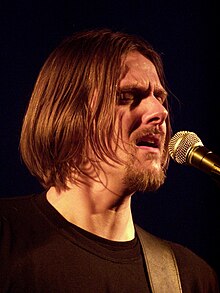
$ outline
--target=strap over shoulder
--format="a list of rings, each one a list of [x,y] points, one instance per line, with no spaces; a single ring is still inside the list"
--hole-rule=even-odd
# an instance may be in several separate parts
[[[182,293],[181,283],[177,264],[175,256],[171,248],[168,243],[157,237],[147,232],[137,225],[135,225],[136,231],[142,246],[143,251],[150,282],[152,293]]]

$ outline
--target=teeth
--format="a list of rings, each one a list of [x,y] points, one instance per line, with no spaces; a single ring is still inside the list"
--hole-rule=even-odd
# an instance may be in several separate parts
[[[157,140],[149,137],[143,137],[139,139],[138,139],[136,143],[136,145],[140,146],[144,145],[146,146],[157,147],[158,145]]]
[[[155,146],[155,142],[147,141],[140,141],[136,144],[139,146],[145,145],[146,146]]]

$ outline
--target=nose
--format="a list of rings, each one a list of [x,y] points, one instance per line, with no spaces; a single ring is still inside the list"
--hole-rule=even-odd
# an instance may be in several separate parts
[[[161,125],[166,119],[168,114],[168,112],[167,110],[156,97],[152,96],[148,96],[147,98],[143,99],[141,103],[142,115],[141,120],[143,124]]]

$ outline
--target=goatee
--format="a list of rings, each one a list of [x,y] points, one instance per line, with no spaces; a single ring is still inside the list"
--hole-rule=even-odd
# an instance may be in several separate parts
[[[151,160],[151,164],[145,162],[145,164],[149,164],[149,169],[145,166],[141,166],[141,164],[135,164],[134,160],[131,160],[128,164],[127,163],[125,176],[123,182],[126,186],[129,192],[138,192],[136,191],[145,192],[156,191],[164,182],[166,177],[162,167],[155,162],[154,161],[153,155],[148,155],[148,156],[147,160]]]

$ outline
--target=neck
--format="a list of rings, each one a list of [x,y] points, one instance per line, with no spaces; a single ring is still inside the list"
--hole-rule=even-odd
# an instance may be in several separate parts
[[[47,193],[47,199],[64,218],[70,222],[94,234],[107,239],[117,241],[127,241],[134,238],[134,228],[130,205],[131,199],[131,195],[127,196],[121,196],[104,187],[96,182],[92,185],[71,185],[69,190],[59,192],[52,186]]]

